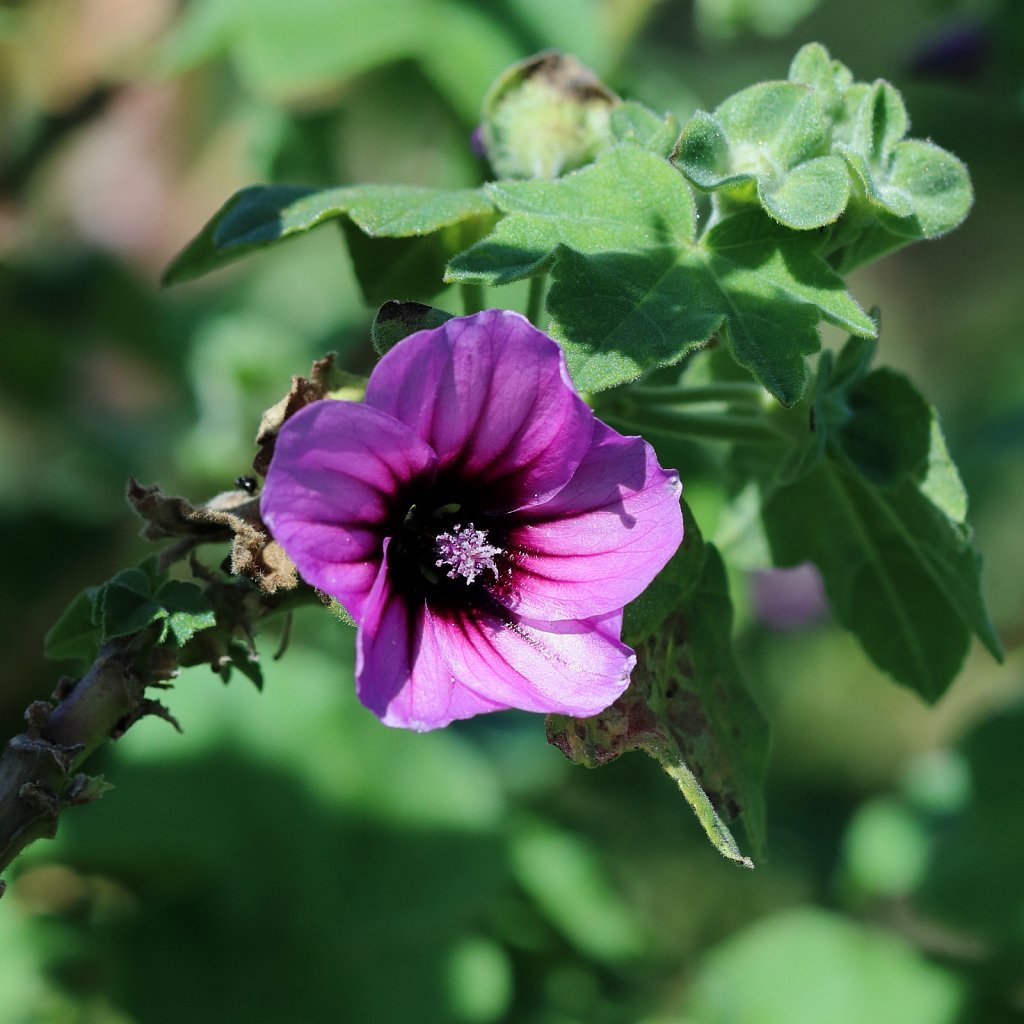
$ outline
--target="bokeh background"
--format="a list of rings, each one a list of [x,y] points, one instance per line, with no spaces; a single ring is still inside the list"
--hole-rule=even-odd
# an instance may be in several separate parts
[[[296,619],[287,656],[274,662],[275,631],[262,637],[266,691],[198,669],[183,674],[166,700],[186,731],[147,719],[92,763],[118,787],[96,805],[66,815],[57,841],[37,844],[18,864],[0,908],[0,1020],[7,1024],[349,1021],[372,1024],[676,1024],[998,1024],[1024,1016],[1024,558],[1024,374],[1020,156],[1024,149],[1024,6],[1010,0],[388,0],[4,0],[0,23],[0,735],[17,733],[26,702],[50,694],[61,668],[41,660],[42,635],[75,593],[148,554],[121,494],[128,474],[200,501],[248,470],[257,416],[327,349],[356,372],[370,367],[369,322],[340,233],[327,228],[185,287],[160,290],[159,271],[232,191],[251,182],[477,184],[487,172],[468,144],[485,88],[506,64],[552,45],[577,54],[621,94],[684,117],[761,78],[782,77],[799,44],[819,39],[863,81],[885,76],[904,92],[916,137],[930,137],[968,162],[978,195],[973,215],[953,236],[900,253],[853,277],[854,295],[883,312],[882,361],[908,371],[939,408],[969,491],[993,611],[1010,653],[1001,667],[975,649],[954,688],[932,709],[880,676],[819,606],[813,575],[735,577],[741,661],[775,731],[768,784],[769,856],[752,874],[718,859],[670,781],[639,753],[592,773],[571,766],[545,742],[540,718],[508,713],[422,736],[386,730],[354,699],[351,632],[315,610]],[[708,482],[680,467],[691,496],[713,509]]]

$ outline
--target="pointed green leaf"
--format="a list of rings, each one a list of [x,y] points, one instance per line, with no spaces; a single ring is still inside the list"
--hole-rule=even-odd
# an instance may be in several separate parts
[[[429,234],[475,218],[487,218],[493,213],[491,204],[479,189],[443,190],[397,185],[372,185],[316,190],[297,185],[256,186],[242,190],[230,198],[198,235],[172,262],[164,273],[164,283],[171,284],[197,277],[256,250],[309,230],[330,220],[346,217],[371,238],[410,238]]]
[[[995,657],[1001,658],[1002,647],[990,619],[981,589],[980,560],[965,522],[966,498],[933,412],[904,378],[888,370],[876,370],[850,383],[845,399],[846,416],[819,423],[819,429],[830,432],[829,455],[813,472],[769,494],[762,517],[777,565],[793,565],[810,560],[818,564],[838,620],[857,636],[866,651],[879,666],[930,701],[942,695],[961,665],[972,630]]]

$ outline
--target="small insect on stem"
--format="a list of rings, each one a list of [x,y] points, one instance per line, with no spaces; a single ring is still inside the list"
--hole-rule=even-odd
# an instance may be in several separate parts
[[[235,479],[235,486],[243,490],[247,493],[251,495],[255,494],[258,487],[258,480],[254,477],[245,475],[241,475]]]

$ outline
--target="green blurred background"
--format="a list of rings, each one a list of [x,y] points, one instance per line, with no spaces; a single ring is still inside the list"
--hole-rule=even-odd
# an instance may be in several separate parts
[[[57,842],[37,844],[18,864],[0,910],[0,1019],[4,1024],[324,1021],[579,1024],[997,1024],[1024,1016],[1024,656],[1024,587],[1020,535],[1024,485],[1024,311],[1020,274],[1020,155],[1024,150],[1024,6],[1013,0],[696,0],[8,0],[0,5],[0,588],[0,733],[17,732],[26,702],[50,693],[61,668],[41,661],[42,635],[74,593],[148,554],[121,494],[128,474],[200,500],[248,470],[257,417],[317,355],[336,349],[349,370],[369,368],[368,322],[339,233],[325,229],[189,286],[159,291],[159,271],[233,189],[255,182],[475,184],[487,173],[468,143],[485,87],[508,63],[552,45],[577,54],[621,94],[684,117],[759,79],[782,77],[799,44],[819,39],[863,81],[883,75],[904,92],[916,137],[930,137],[968,162],[978,195],[972,217],[951,237],[916,247],[854,276],[853,294],[883,311],[881,360],[909,372],[939,408],[968,486],[994,614],[1010,653],[1003,667],[974,650],[953,690],[933,709],[886,681],[826,618],[782,631],[758,619],[752,581],[736,576],[740,655],[775,733],[768,785],[769,858],[751,874],[717,858],[669,780],[638,753],[594,773],[571,767],[545,742],[540,718],[507,713],[422,736],[385,730],[354,698],[351,631],[314,611],[296,619],[288,656],[273,662],[274,631],[262,638],[266,690],[189,669],[166,699],[186,732],[146,719],[94,762],[118,787],[95,806],[66,815]],[[709,493],[698,468],[679,467],[691,494]]]

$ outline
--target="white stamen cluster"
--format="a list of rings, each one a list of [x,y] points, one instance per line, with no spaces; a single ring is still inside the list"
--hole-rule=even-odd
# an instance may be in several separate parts
[[[436,551],[441,556],[435,563],[436,567],[450,566],[447,577],[454,579],[460,576],[465,578],[467,585],[473,582],[478,575],[489,570],[497,575],[497,568],[494,561],[494,557],[502,553],[502,549],[487,543],[487,531],[477,530],[472,522],[464,528],[459,524],[455,525],[452,532],[446,532],[436,536]]]

